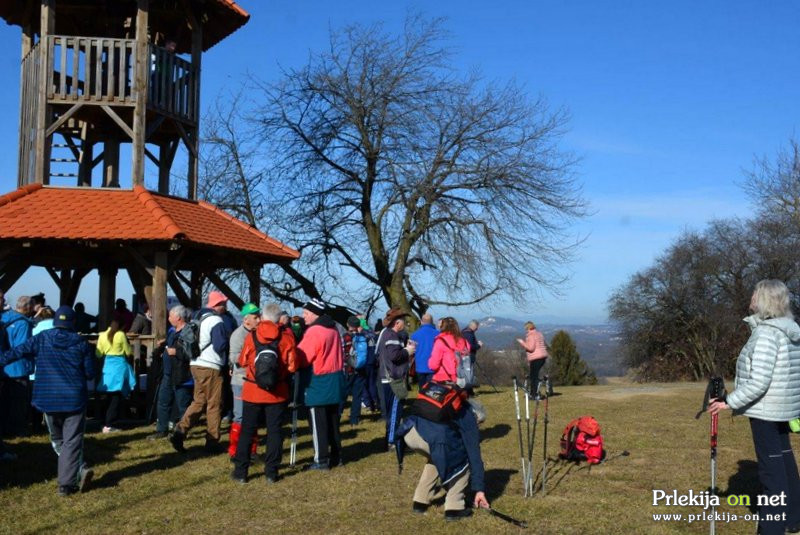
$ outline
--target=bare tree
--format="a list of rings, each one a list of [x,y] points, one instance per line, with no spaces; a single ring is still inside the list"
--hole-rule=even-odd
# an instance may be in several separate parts
[[[746,174],[744,189],[761,209],[768,213],[782,213],[791,217],[795,224],[800,224],[800,146],[795,139],[790,139],[788,147],[779,150],[775,158],[760,157],[755,159],[754,168]]]
[[[277,84],[256,80],[253,101],[241,117],[221,109],[209,137],[219,152],[217,178],[233,172],[233,179],[215,181],[225,187],[209,190],[212,200],[235,199],[236,213],[303,252],[296,266],[274,266],[263,271],[264,283],[276,297],[300,304],[304,295],[324,297],[369,310],[380,302],[420,314],[432,305],[463,306],[504,294],[517,299],[530,298],[531,290],[555,289],[563,279],[560,269],[579,242],[566,234],[572,221],[584,215],[585,206],[572,174],[575,160],[557,146],[568,117],[562,110],[552,111],[543,100],[532,100],[515,84],[497,86],[472,73],[462,77],[451,68],[452,56],[444,45],[443,21],[410,16],[401,35],[389,35],[379,26],[352,26],[331,35],[329,50],[311,56],[305,68],[286,71]],[[257,137],[240,138],[233,124],[242,119]],[[256,151],[262,169],[236,164],[243,154],[250,164]],[[252,145],[255,138],[260,143],[251,150],[242,150],[243,143]]]

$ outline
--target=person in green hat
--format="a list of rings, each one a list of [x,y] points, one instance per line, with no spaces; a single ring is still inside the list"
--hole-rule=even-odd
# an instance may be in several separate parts
[[[243,407],[242,400],[242,391],[246,373],[245,369],[238,366],[239,357],[247,336],[256,329],[260,320],[260,309],[256,304],[248,303],[241,308],[242,323],[232,334],[230,338],[228,363],[230,368],[231,380],[231,385],[233,393],[233,419],[230,430],[230,440],[228,452],[231,459],[235,456],[239,437],[241,432],[242,412]],[[253,436],[254,446],[257,445],[257,436]]]

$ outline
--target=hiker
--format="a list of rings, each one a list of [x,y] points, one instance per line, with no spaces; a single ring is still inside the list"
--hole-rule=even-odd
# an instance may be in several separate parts
[[[406,381],[410,360],[415,351],[415,343],[406,345],[402,342],[406,323],[405,318],[408,314],[397,307],[392,307],[382,321],[383,329],[379,335],[376,350],[378,363],[379,391],[382,414],[384,418],[386,427],[385,436],[385,446],[387,451],[394,447],[396,439],[396,431],[402,415],[402,400],[405,399]],[[397,392],[392,387],[393,381]],[[396,395],[401,394],[401,399]]]
[[[421,323],[420,327],[411,335],[411,339],[416,343],[415,359],[418,385],[422,386],[433,378],[433,371],[429,365],[429,360],[434,344],[434,339],[438,336],[440,331],[433,325],[433,318],[431,314],[425,312],[420,319]]]
[[[293,333],[290,328],[279,324],[280,308],[275,302],[264,306],[257,327],[245,338],[243,348],[237,362],[240,368],[246,371],[246,378],[242,390],[242,414],[241,433],[234,459],[235,468],[230,476],[237,482],[246,483],[251,457],[251,444],[256,435],[259,419],[262,415],[266,423],[267,441],[264,470],[267,483],[274,483],[279,479],[278,468],[281,462],[282,447],[281,423],[289,398],[288,378],[296,369],[297,352]],[[262,388],[256,381],[256,359],[265,348],[277,352],[275,384],[270,390]]]
[[[222,316],[227,309],[227,297],[219,291],[211,291],[208,296],[206,307],[198,312],[196,321],[199,325],[197,331],[197,355],[193,355],[190,364],[191,373],[194,383],[194,392],[192,402],[176,426],[169,440],[177,452],[185,452],[184,443],[187,431],[197,423],[204,411],[206,416],[206,435],[204,448],[207,453],[219,453],[222,389],[223,381],[222,370],[227,358],[230,334],[223,321]]]
[[[115,302],[115,308],[112,314],[112,319],[117,319],[121,332],[129,332],[135,317],[132,311],[127,308],[127,304],[125,300],[119,297]]]
[[[232,459],[235,455],[241,429],[242,415],[242,392],[247,370],[238,364],[246,339],[257,327],[261,318],[261,312],[255,303],[246,303],[241,310],[242,324],[233,331],[230,338],[230,343],[228,363],[233,400],[233,416],[230,428],[228,454]]]
[[[71,307],[63,306],[56,310],[53,322],[55,328],[41,333],[13,349],[0,355],[0,364],[4,365],[22,359],[37,363],[37,377],[33,391],[33,405],[44,414],[50,434],[51,445],[58,456],[58,493],[63,497],[86,489],[94,473],[83,460],[83,443],[88,395],[87,381],[94,377],[94,353],[88,343],[74,331],[75,314]]]
[[[348,331],[343,338],[345,360],[346,384],[345,394],[339,408],[339,418],[343,412],[348,395],[353,395],[350,409],[349,422],[352,427],[360,423],[363,393],[368,376],[367,368],[374,364],[374,344],[370,347],[369,341],[362,328],[360,319],[356,316],[350,316],[347,320]]]
[[[104,392],[106,396],[104,427],[102,429],[103,434],[119,431],[115,426],[118,419],[120,403],[123,397],[127,399],[136,385],[136,377],[132,367],[127,359],[134,354],[125,333],[120,328],[119,320],[115,318],[110,321],[108,329],[99,335],[96,347],[96,354],[99,359],[103,359],[101,376],[96,388],[97,392]]]
[[[370,329],[366,318],[359,316],[361,331],[366,338],[369,350],[365,376],[365,383],[362,396],[362,409],[368,409],[373,413],[380,411],[380,399],[378,395],[377,382],[378,364],[376,356],[376,348],[377,336],[375,332]]]
[[[777,280],[762,280],[756,284],[750,305],[751,315],[744,319],[752,331],[750,337],[738,356],[734,390],[723,399],[711,402],[707,410],[713,415],[730,408],[737,414],[745,414],[749,419],[758,465],[758,472],[763,494],[773,497],[785,494],[785,502],[760,506],[758,532],[763,535],[783,534],[787,530],[794,533],[800,528],[800,479],[789,436],[788,421],[800,416],[800,328],[793,318],[790,302],[790,294],[785,284]]]
[[[483,342],[478,340],[476,336],[476,331],[479,329],[480,323],[474,319],[469,322],[468,327],[464,328],[461,335],[466,339],[470,346],[470,355],[471,363],[474,367],[477,351],[483,346]]]
[[[467,340],[463,337],[456,320],[450,316],[441,320],[441,332],[435,338],[429,362],[429,366],[434,373],[432,377],[434,381],[456,383],[457,379],[458,358],[456,352],[463,356],[469,355],[470,346]]]
[[[401,449],[398,459],[402,462],[402,448],[404,445],[423,455],[426,462],[414,493],[412,511],[419,514],[425,514],[435,496],[437,487],[441,486],[446,490],[445,503],[445,520],[456,521],[472,515],[472,510],[466,507],[465,494],[468,483],[474,493],[473,506],[488,509],[490,506],[485,494],[484,467],[480,451],[480,441],[477,418],[465,403],[451,421],[443,423],[434,422],[418,416],[406,417],[397,433],[404,438],[398,445]]]
[[[304,305],[302,314],[307,327],[297,348],[303,393],[304,404],[309,408],[309,416],[314,448],[314,461],[305,469],[316,470],[327,470],[342,464],[338,409],[344,391],[343,356],[341,339],[335,322],[325,313],[326,305],[323,301],[313,298]]]
[[[529,364],[529,396],[533,399],[538,400],[540,396],[539,391],[539,375],[549,355],[543,334],[537,330],[533,322],[529,321],[524,324],[526,331],[526,336],[525,340],[518,338],[515,340],[526,350],[526,357]]]
[[[0,429],[5,436],[24,436],[28,434],[27,425],[29,420],[30,392],[30,384],[29,375],[34,371],[33,363],[27,360],[21,360],[3,366],[0,393]],[[31,298],[27,296],[20,296],[17,300],[14,310],[6,310],[0,318],[5,334],[0,342],[0,349],[12,349],[21,345],[31,338],[34,324],[30,318],[32,311]]]
[[[98,318],[85,312],[85,305],[81,302],[75,303],[74,309],[76,317],[76,332],[81,333],[91,333],[96,331],[96,325],[98,321]]]

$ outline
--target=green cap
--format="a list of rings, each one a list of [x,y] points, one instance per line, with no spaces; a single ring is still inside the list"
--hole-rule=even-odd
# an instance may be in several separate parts
[[[251,314],[260,314],[260,310],[258,306],[252,303],[246,303],[241,310],[240,315],[244,317]]]

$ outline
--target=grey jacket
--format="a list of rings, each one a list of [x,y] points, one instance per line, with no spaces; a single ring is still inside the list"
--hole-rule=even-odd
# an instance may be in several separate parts
[[[753,332],[738,356],[735,384],[735,390],[728,395],[726,401],[736,414],[743,414],[749,417],[769,421],[787,421],[800,416],[800,326],[791,318],[777,318],[763,320],[754,315],[744,319]]]

